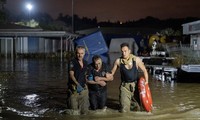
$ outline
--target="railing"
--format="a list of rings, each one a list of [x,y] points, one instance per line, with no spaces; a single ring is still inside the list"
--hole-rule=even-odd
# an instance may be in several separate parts
[[[200,61],[200,50],[194,49],[194,46],[189,44],[166,44],[165,47],[166,51],[168,52],[169,56],[172,56],[172,54],[180,55],[183,57],[181,58],[185,60],[183,61],[187,64],[196,63],[194,64],[198,63],[199,65]]]
[[[164,47],[169,54],[172,52],[182,51],[181,50],[180,45],[176,44],[165,44]]]

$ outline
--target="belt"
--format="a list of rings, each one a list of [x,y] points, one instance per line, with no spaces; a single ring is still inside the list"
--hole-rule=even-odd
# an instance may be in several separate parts
[[[122,82],[121,85],[124,86],[131,83],[137,83],[135,81],[133,82]]]
[[[124,87],[128,90],[132,92],[134,91],[132,91],[133,89],[131,83],[135,83],[136,85],[136,82],[127,82],[129,83],[126,82],[122,82],[121,85],[122,86]]]

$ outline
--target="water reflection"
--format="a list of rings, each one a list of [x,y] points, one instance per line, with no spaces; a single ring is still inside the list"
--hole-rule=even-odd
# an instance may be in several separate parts
[[[4,91],[3,90],[2,84],[0,84],[0,114],[2,111],[2,107],[5,102],[3,98]],[[1,117],[0,116],[0,118],[1,118]]]
[[[5,76],[0,78],[0,118],[11,119],[25,119],[30,118],[37,119],[70,119],[74,120],[81,119],[85,120],[92,119],[113,119],[117,120],[124,119],[180,119],[198,119],[200,116],[200,97],[199,93],[200,89],[200,84],[191,84],[171,82],[171,83],[160,81],[153,79],[149,79],[149,84],[152,94],[153,104],[153,108],[154,108],[152,113],[141,112],[137,112],[124,114],[118,112],[119,101],[118,103],[119,92],[120,76],[119,71],[117,71],[114,81],[108,83],[108,108],[105,112],[95,111],[91,111],[91,114],[83,116],[70,116],[66,114],[66,106],[67,64],[66,60],[61,61],[56,59],[45,59],[41,60],[33,59],[18,59],[14,61],[7,59],[1,59],[0,62],[0,74]],[[120,54],[109,54],[104,60],[111,66],[116,58],[120,56]]]
[[[36,103],[38,102],[37,101],[39,100],[39,95],[33,94],[29,95],[27,95],[23,98],[25,106],[32,107],[36,107],[41,105]]]

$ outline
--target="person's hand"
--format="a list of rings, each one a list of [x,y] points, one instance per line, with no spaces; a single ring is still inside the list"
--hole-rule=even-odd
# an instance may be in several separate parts
[[[147,85],[148,84],[148,80],[145,80],[145,85]]]
[[[99,76],[95,76],[94,80],[97,82],[102,80],[101,79]]]
[[[82,86],[81,85],[77,85],[77,93],[79,93],[83,91],[84,90]]]
[[[104,87],[102,86],[106,86],[106,82],[104,81],[98,81],[97,83],[101,86]]]
[[[113,80],[113,75],[110,73],[106,73],[106,78],[110,79],[108,80]]]

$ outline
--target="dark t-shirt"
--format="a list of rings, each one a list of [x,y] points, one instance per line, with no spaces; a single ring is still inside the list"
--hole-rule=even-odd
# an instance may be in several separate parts
[[[102,63],[102,69],[101,67],[100,71],[97,72],[95,69],[94,64],[90,63],[92,64],[88,65],[88,69],[87,74],[88,76],[92,74],[93,78],[96,76],[103,77],[105,77],[107,72],[110,72],[110,68],[104,63]],[[103,86],[103,87],[97,84],[88,84],[88,87],[90,91],[100,91],[108,89],[107,88],[107,86]]]
[[[79,84],[83,87],[85,87],[86,81],[85,76],[87,69],[87,64],[88,66],[87,61],[83,60],[83,68],[81,67],[77,59],[74,59],[70,61],[69,67],[70,71],[74,71],[74,75]],[[74,84],[73,80],[70,79],[68,83],[70,84]]]

